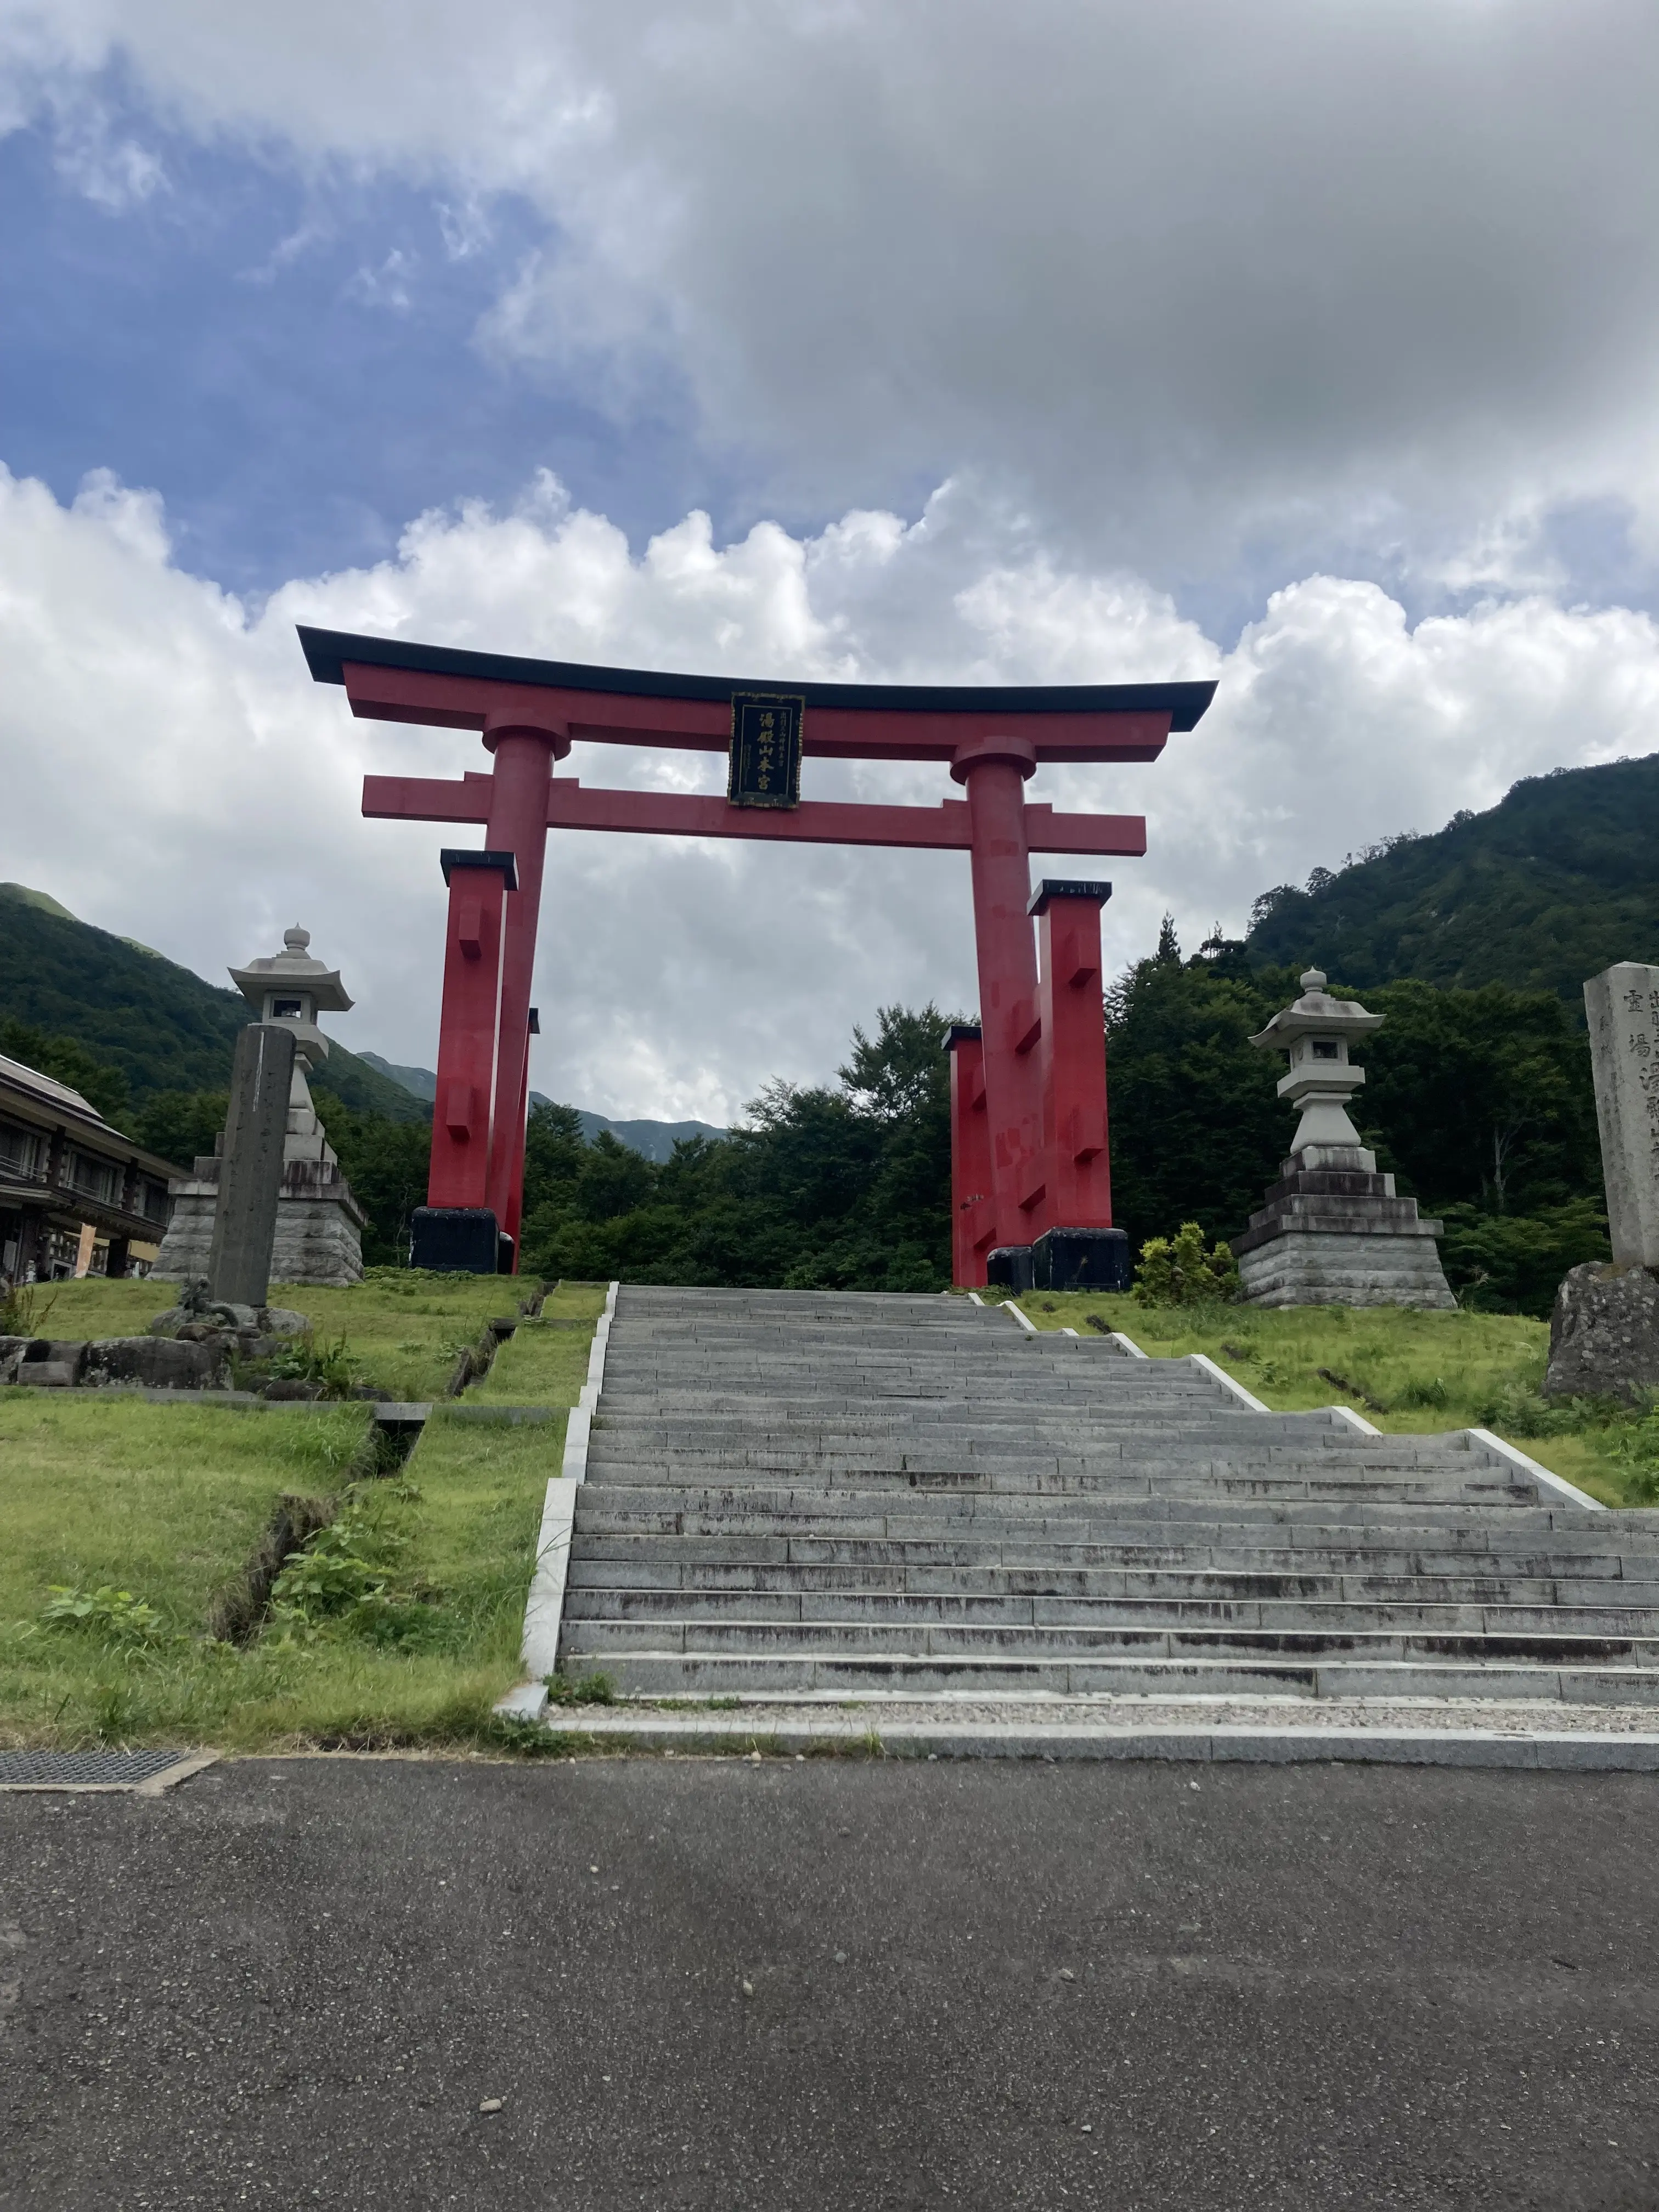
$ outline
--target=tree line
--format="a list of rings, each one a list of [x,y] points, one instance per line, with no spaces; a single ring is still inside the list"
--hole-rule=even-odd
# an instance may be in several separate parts
[[[949,1018],[932,1006],[882,1008],[870,1033],[856,1028],[846,1062],[828,1085],[769,1085],[726,1139],[682,1141],[666,1163],[651,1163],[605,1133],[585,1143],[574,1108],[537,1106],[528,1126],[522,1265],[543,1275],[694,1285],[931,1291],[950,1283]],[[1368,1075],[1352,1111],[1381,1167],[1446,1225],[1442,1250],[1449,1281],[1467,1304],[1544,1314],[1567,1267],[1608,1255],[1587,1036],[1558,996],[1495,984],[1464,990],[1403,981],[1367,989],[1364,1002],[1388,1023],[1358,1049]],[[1114,1213],[1136,1247],[1195,1220],[1210,1239],[1240,1233],[1285,1158],[1296,1117],[1274,1095],[1284,1060],[1248,1042],[1300,990],[1296,968],[1253,966],[1243,946],[1217,940],[1185,957],[1167,923],[1157,951],[1116,980],[1105,999]],[[394,1265],[406,1258],[409,1216],[425,1197],[429,1127],[353,1109],[320,1084],[313,1096],[331,1141],[369,1218],[364,1259]],[[222,1091],[171,1091],[111,1116],[151,1150],[181,1164],[211,1149],[228,1104]],[[98,1065],[80,1042],[24,1034],[9,1026],[0,1048],[98,1098]]]

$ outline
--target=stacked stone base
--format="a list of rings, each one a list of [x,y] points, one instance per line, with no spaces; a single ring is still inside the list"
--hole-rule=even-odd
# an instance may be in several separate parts
[[[345,1288],[363,1279],[361,1233],[368,1218],[338,1170],[310,1162],[291,1162],[286,1169],[278,1206],[270,1278],[278,1283]],[[193,1179],[173,1186],[173,1216],[152,1273],[161,1279],[182,1280],[207,1276],[218,1194],[218,1158],[198,1158]]]
[[[1415,1239],[1388,1235],[1293,1231],[1273,1237],[1239,1261],[1242,1300],[1270,1307],[1328,1304],[1351,1306],[1406,1306],[1438,1310],[1453,1310],[1456,1303],[1447,1285],[1431,1235]]]
[[[1291,1160],[1244,1234],[1231,1242],[1239,1268],[1241,1301],[1272,1307],[1326,1304],[1455,1310],[1455,1303],[1444,1278],[1436,1241],[1441,1224],[1419,1218],[1416,1201],[1395,1195],[1393,1177],[1375,1173],[1373,1156],[1352,1148],[1364,1166],[1310,1168]]]

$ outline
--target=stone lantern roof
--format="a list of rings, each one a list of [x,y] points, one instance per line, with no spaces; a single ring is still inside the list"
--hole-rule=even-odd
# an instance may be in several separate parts
[[[1290,1070],[1277,1085],[1278,1095],[1302,1110],[1291,1151],[1304,1164],[1375,1170],[1375,1158],[1364,1151],[1346,1109],[1352,1095],[1365,1082],[1365,1070],[1348,1060],[1349,1042],[1382,1026],[1384,1017],[1370,1013],[1357,1001],[1328,995],[1325,972],[1311,968],[1301,975],[1303,995],[1276,1015],[1249,1042],[1261,1049],[1285,1051]]]
[[[1357,1000],[1336,999],[1326,992],[1327,975],[1311,967],[1299,977],[1304,994],[1270,1020],[1262,1031],[1250,1038],[1250,1043],[1264,1048],[1287,1048],[1290,1039],[1317,1033],[1331,1036],[1358,1036],[1382,1026],[1386,1017],[1369,1013]]]
[[[282,1022],[296,1030],[298,1054],[309,1068],[328,1056],[329,1042],[316,1024],[320,1012],[349,1012],[354,1003],[343,988],[339,974],[308,955],[309,933],[297,925],[285,932],[283,951],[274,957],[253,959],[244,969],[228,971],[241,994],[258,1009],[260,1020]]]

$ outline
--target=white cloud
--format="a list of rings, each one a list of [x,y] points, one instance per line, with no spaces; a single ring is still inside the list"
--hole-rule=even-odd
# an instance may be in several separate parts
[[[292,632],[296,620],[507,651],[751,676],[1096,681],[1217,673],[1217,705],[1154,766],[1041,772],[1033,795],[1149,817],[1149,857],[1115,863],[1107,939],[1114,962],[1145,952],[1168,905],[1190,943],[1218,917],[1237,928],[1255,894],[1381,836],[1492,804],[1517,775],[1645,750],[1659,713],[1659,630],[1643,616],[1570,610],[1539,596],[1408,627],[1401,608],[1375,585],[1316,574],[1284,591],[1227,654],[1135,577],[1071,565],[966,484],[945,487],[916,523],[857,512],[805,542],[769,524],[724,547],[695,514],[633,557],[621,532],[539,477],[514,514],[475,507],[416,521],[393,562],[283,586],[258,615],[172,563],[160,501],[100,476],[66,509],[40,484],[0,476],[1,875],[47,889],[80,915],[218,976],[302,920],[360,1002],[334,1025],[343,1042],[432,1064],[444,902],[436,848],[471,833],[360,819],[365,769],[457,775],[484,760],[469,736],[352,721],[340,690],[311,684]],[[954,856],[570,836],[553,841],[538,962],[538,1087],[605,1111],[726,1120],[767,1077],[823,1079],[879,1001],[975,1003],[966,860]],[[718,786],[717,761],[594,747],[569,765],[590,781]],[[808,763],[810,788],[950,795],[944,769],[874,770]]]
[[[708,440],[799,512],[903,503],[914,483],[968,470],[1032,499],[1049,543],[1183,583],[1263,558],[1285,576],[1352,547],[1415,576],[1502,583],[1536,574],[1512,540],[1559,501],[1605,496],[1634,503],[1646,548],[1659,543],[1659,460],[1651,396],[1659,354],[1659,17],[1648,0],[1392,0],[1388,6],[1237,0],[842,0],[501,1],[484,11],[447,0],[229,9],[203,0],[0,0],[0,58],[10,53],[13,113],[118,61],[164,119],[204,139],[286,153],[313,173],[387,171],[417,180],[449,208],[511,190],[541,209],[550,240],[506,280],[487,332],[498,352],[558,367],[595,404],[624,414],[667,373],[694,394]]]

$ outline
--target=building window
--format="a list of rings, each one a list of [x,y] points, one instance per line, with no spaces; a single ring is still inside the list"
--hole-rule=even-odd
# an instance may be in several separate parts
[[[105,1204],[113,1204],[118,1201],[123,1177],[120,1167],[96,1157],[78,1152],[71,1155],[70,1178],[70,1186],[77,1193]]]
[[[139,1186],[139,1210],[146,1219],[164,1224],[167,1218],[167,1194],[165,1186],[146,1178]]]
[[[42,1152],[42,1141],[35,1133],[11,1125],[0,1124],[0,1172],[32,1180],[37,1176]]]

